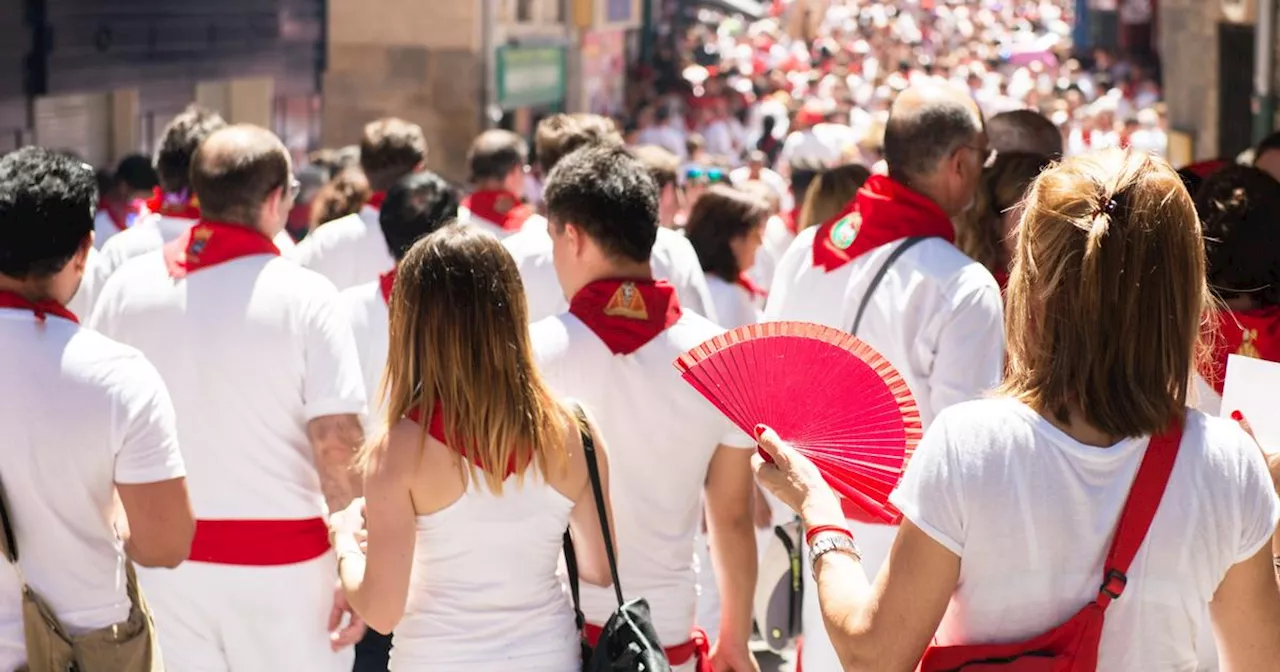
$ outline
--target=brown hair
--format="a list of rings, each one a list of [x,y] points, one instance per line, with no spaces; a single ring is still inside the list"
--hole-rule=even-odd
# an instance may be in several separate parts
[[[360,146],[360,164],[373,191],[380,192],[390,189],[398,180],[416,169],[426,161],[428,150],[424,134],[418,125],[396,118],[385,118],[373,122],[365,126]]]
[[[755,195],[723,185],[713,185],[705,191],[692,208],[686,225],[685,232],[699,259],[704,270],[732,284],[745,269],[741,269],[729,243],[734,239],[748,234],[755,228],[763,225],[770,213],[768,204]]]
[[[1092,426],[1115,437],[1133,437],[1161,432],[1184,410],[1208,303],[1201,232],[1194,206],[1178,175],[1165,161],[1140,153],[1110,150],[1068,159],[1042,173],[1034,182],[1028,197],[1007,297],[1009,370],[1002,392],[1064,422],[1074,406]]]
[[[227,123],[217,113],[195,105],[190,105],[165,127],[154,157],[154,165],[161,188],[168,193],[178,193],[190,187],[190,176],[192,160],[201,143],[213,133],[226,127]]]
[[[509,464],[514,463],[522,480],[532,464],[542,473],[568,465],[563,432],[574,424],[570,412],[555,399],[534,364],[529,334],[526,298],[515,263],[497,239],[476,228],[454,223],[416,242],[399,265],[390,303],[389,351],[380,394],[388,399],[385,432],[411,411],[419,408],[424,439],[438,403],[445,435],[452,438],[449,446],[464,457],[459,464],[465,478],[471,478],[477,465],[490,491],[500,494]],[[386,441],[381,437],[365,445],[357,461],[366,470]]]
[[[612,120],[597,115],[581,114],[570,115],[564,114],[555,114],[541,121],[536,131],[535,150],[538,167],[543,177],[549,176],[552,170],[563,157],[584,146],[605,143],[623,145],[623,140]]]
[[[660,192],[668,186],[677,184],[679,165],[679,160],[677,156],[665,148],[652,145],[644,145],[632,148],[632,153],[647,169],[650,175],[654,180]]]
[[[287,150],[278,138],[268,130],[253,125],[235,125],[215,132],[202,143],[192,159],[191,181],[205,219],[251,225],[257,220],[262,202],[276,189],[287,189],[291,178],[291,161]]]
[[[349,168],[340,172],[320,189],[310,206],[310,229],[312,230],[324,224],[346,216],[358,213],[372,195],[372,190],[362,171],[357,168]]]
[[[1051,161],[1046,157],[1037,154],[1012,153],[998,155],[994,164],[983,171],[973,205],[956,222],[956,246],[968,256],[993,272],[1007,272],[1008,268],[1000,268],[1003,260],[1002,248],[1003,234],[1001,219],[1005,212],[1015,207],[1021,202],[1033,180]]]
[[[803,230],[811,226],[819,225],[837,216],[846,208],[857,192],[870,177],[870,170],[859,164],[848,164],[819,172],[809,185],[804,195],[803,204],[797,218],[797,230]]]
[[[501,129],[492,129],[483,132],[473,140],[467,156],[471,182],[476,183],[487,180],[505,180],[514,170],[525,167],[528,160],[528,146],[524,139],[513,132]]]

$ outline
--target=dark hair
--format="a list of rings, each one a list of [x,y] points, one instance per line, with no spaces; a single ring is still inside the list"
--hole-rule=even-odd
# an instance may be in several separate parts
[[[1026,153],[1037,154],[1057,159],[1063,155],[1063,141],[1062,134],[1049,118],[1033,110],[1022,109],[1003,112],[995,115],[987,121],[986,127],[991,147],[1001,154],[1012,153]]]
[[[117,183],[122,182],[127,185],[131,191],[150,191],[158,185],[158,178],[150,159],[141,155],[134,154],[124,157],[118,164],[113,177]]]
[[[467,156],[467,160],[471,175],[470,179],[474,183],[486,180],[504,180],[513,170],[525,166],[528,161],[528,145],[520,136],[510,131],[499,129],[482,132],[472,143]]]
[[[309,163],[324,170],[327,174],[326,179],[334,179],[345,170],[360,167],[361,152],[359,145],[350,145],[335,149],[321,149],[310,153],[307,158]]]
[[[749,235],[755,227],[762,226],[769,215],[769,206],[757,196],[723,185],[713,185],[705,191],[692,208],[686,225],[685,232],[699,259],[703,270],[715,275],[728,282],[734,282],[743,271],[730,245],[731,241],[739,237]]]
[[[160,186],[167,193],[177,193],[191,188],[190,176],[193,157],[203,141],[213,133],[226,127],[226,121],[215,112],[192,104],[172,120],[165,129],[154,159],[154,165]]]
[[[566,224],[572,224],[592,239],[608,255],[638,262],[648,262],[657,236],[658,216],[658,189],[645,167],[623,147],[612,145],[587,146],[562,159],[548,177],[544,192],[544,199],[548,220],[561,232]]]
[[[622,145],[622,139],[618,134],[612,121],[600,116],[580,114],[576,115],[556,114],[548,117],[540,122],[536,131],[535,144],[539,170],[543,176],[548,176],[562,158],[587,145],[604,144]]]
[[[792,191],[797,197],[802,199],[804,194],[806,194],[811,184],[825,168],[819,164],[807,162],[795,162],[790,165],[790,179]]]
[[[60,272],[75,255],[94,228],[94,211],[98,196],[95,171],[88,165],[43,148],[28,146],[0,157],[0,274],[18,279],[45,278]]]
[[[1196,208],[1201,219],[1207,259],[1207,278],[1210,286],[1224,299],[1248,296],[1255,298],[1264,306],[1280,305],[1280,227],[1276,221],[1276,213],[1280,212],[1280,183],[1261,170],[1247,166],[1233,165],[1214,174],[1205,181],[1195,198]]]
[[[669,185],[674,185],[678,182],[679,160],[677,156],[664,148],[651,145],[644,145],[632,149],[633,154],[647,169],[654,180],[660,192]]]
[[[670,110],[666,105],[660,104],[654,107],[654,121],[659,124],[664,124],[670,120],[671,116]]]
[[[287,189],[291,176],[291,162],[288,152],[276,135],[262,128],[250,125],[236,125],[214,133],[200,147],[192,161],[192,185],[201,205],[202,214],[208,219],[250,225],[257,219],[262,202],[275,189]]]
[[[928,102],[909,112],[891,113],[885,128],[884,155],[890,174],[901,181],[927,176],[935,171],[942,160],[982,131],[971,109],[959,101],[945,99]]]
[[[352,167],[341,171],[325,184],[321,188],[312,201],[310,207],[310,223],[312,231],[319,226],[340,218],[358,213],[371,197],[372,191],[364,174],[358,167]]]
[[[1255,159],[1259,156],[1268,151],[1276,150],[1280,150],[1280,131],[1276,131],[1267,136],[1261,141],[1257,145],[1254,153]]]
[[[458,193],[438,175],[430,171],[423,171],[405,176],[387,192],[387,197],[380,211],[380,225],[390,253],[398,263],[416,241],[434,232],[456,217],[460,199]]]
[[[428,147],[422,130],[418,125],[396,118],[383,118],[365,126],[360,146],[360,164],[374,192],[386,191],[401,178],[418,168],[427,159]]]
[[[1007,273],[1009,269],[1002,262],[1004,255],[1003,215],[1023,201],[1034,179],[1053,162],[1047,157],[1039,154],[1014,152],[998,154],[993,165],[983,170],[973,204],[965,213],[956,218],[956,246],[970,258],[980,263],[994,274]]]

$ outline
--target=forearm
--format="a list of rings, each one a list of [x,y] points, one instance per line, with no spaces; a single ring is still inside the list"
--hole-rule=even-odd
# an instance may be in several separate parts
[[[355,454],[363,441],[363,432],[358,418],[354,415],[326,416],[312,420],[307,429],[313,449],[321,489],[330,512],[336,512],[346,508],[360,493],[360,482],[352,468]]]
[[[715,568],[721,603],[720,640],[746,646],[752,631],[752,603],[758,572],[755,528],[748,508],[740,514],[727,519],[711,519],[709,523],[712,557]]]
[[[865,612],[871,600],[871,588],[860,560],[849,553],[834,551],[823,554],[814,564],[814,578],[825,628],[845,671],[877,669],[873,654],[875,647],[865,642]],[[805,529],[812,529],[822,525],[849,526],[837,502],[826,505],[819,505],[803,514]]]

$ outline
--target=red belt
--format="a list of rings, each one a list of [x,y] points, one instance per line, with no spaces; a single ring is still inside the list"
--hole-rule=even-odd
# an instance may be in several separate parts
[[[189,560],[214,564],[254,566],[276,566],[296,564],[314,559],[329,551],[328,529],[324,520],[318,517],[298,520],[198,520]]]
[[[679,645],[663,648],[668,661],[673,667],[682,665],[696,658],[697,662],[696,672],[714,672],[709,655],[710,647],[707,635],[703,629],[695,626],[691,634],[691,639]],[[594,648],[603,632],[602,628],[588,622],[584,627],[584,634],[589,645]]]

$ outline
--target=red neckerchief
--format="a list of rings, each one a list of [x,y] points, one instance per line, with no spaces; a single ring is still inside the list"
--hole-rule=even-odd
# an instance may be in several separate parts
[[[520,230],[527,219],[536,213],[534,208],[521,202],[519,197],[506,190],[483,190],[472,193],[464,198],[461,205],[474,215],[508,232],[516,232]]]
[[[818,228],[813,246],[813,264],[829,273],[871,250],[908,237],[939,237],[953,243],[955,236],[954,225],[946,214],[937,204],[915,191],[883,175],[873,175],[857,193],[853,200],[844,211]]]
[[[767,291],[756,283],[748,276],[746,272],[741,272],[736,280],[736,284],[747,290],[748,293],[754,298],[763,298],[767,297]]]
[[[49,314],[66,319],[78,324],[78,318],[62,304],[52,300],[32,301],[21,295],[10,291],[0,291],[0,308],[10,308],[30,310],[39,322],[44,322]]]
[[[396,268],[379,276],[379,282],[381,295],[387,305],[389,305],[396,277]]]
[[[128,219],[129,213],[127,209],[123,210],[113,206],[109,200],[105,198],[100,198],[98,205],[98,211],[108,215],[112,223],[119,231],[125,231],[128,227]]]
[[[789,230],[793,236],[798,234],[798,224],[797,219],[798,213],[798,209],[792,209],[782,214],[781,216],[788,230]]]
[[[387,192],[383,191],[372,193],[367,202],[368,207],[377,210],[381,210],[387,197]]]
[[[600,280],[591,283],[575,294],[570,303],[569,312],[578,318],[615,354],[631,354],[677,322],[683,313],[673,286],[663,280]]]
[[[198,198],[185,192],[174,194],[164,194],[160,188],[156,187],[150,200],[145,202],[146,207],[149,212],[158,214],[164,217],[180,219],[198,220],[201,216]]]
[[[1224,386],[1228,356],[1233,354],[1246,356],[1274,362],[1280,362],[1280,305],[1256,310],[1235,312],[1224,310],[1217,312],[1219,332],[1213,342],[1212,358],[1205,366],[1202,375],[1221,396]]]
[[[201,221],[164,246],[164,259],[170,276],[176,279],[185,277],[193,272],[242,257],[265,254],[279,256],[280,252],[273,242],[260,232],[242,225]]]
[[[461,455],[463,450],[455,445],[458,442],[451,442],[446,439],[442,409],[442,405],[437,401],[434,408],[428,428],[428,434],[437,441],[449,447]],[[405,417],[421,426],[421,405],[412,408],[406,413]],[[504,478],[515,474],[517,470],[516,457],[513,453],[510,459]],[[473,462],[477,468],[484,470],[478,455],[473,457]]]

